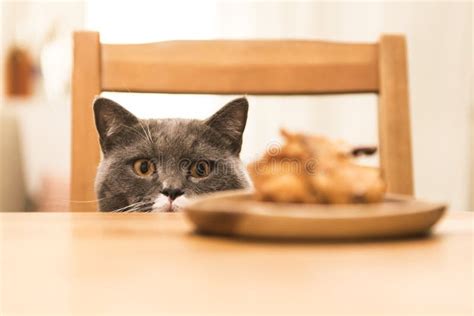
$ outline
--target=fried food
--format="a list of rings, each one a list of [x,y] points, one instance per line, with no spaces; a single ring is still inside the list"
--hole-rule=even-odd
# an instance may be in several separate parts
[[[255,186],[256,196],[259,200],[293,203],[369,203],[382,201],[386,187],[378,168],[367,167],[356,164],[354,157],[363,154],[373,154],[377,148],[371,147],[365,147],[353,148],[346,143],[332,141],[324,137],[294,133],[282,129],[281,133],[285,140],[285,144],[280,148],[273,148],[267,151],[261,159],[250,164],[248,170]]]

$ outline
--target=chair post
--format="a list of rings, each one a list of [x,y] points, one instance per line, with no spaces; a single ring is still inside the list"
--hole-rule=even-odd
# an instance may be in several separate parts
[[[100,151],[94,123],[92,104],[95,97],[101,93],[101,78],[100,74],[101,66],[101,49],[99,37],[99,33],[95,32],[76,32],[74,35],[74,47],[72,87],[72,109],[71,178],[70,211],[97,211],[97,202],[88,203],[97,199],[94,190],[94,182],[97,166],[100,160]]]
[[[379,126],[379,135],[380,157],[381,165],[388,187],[388,192],[393,193],[414,195],[413,182],[410,117],[409,110],[407,68],[406,45],[404,36],[398,35],[387,35],[381,37],[379,45],[379,104],[378,108]]]

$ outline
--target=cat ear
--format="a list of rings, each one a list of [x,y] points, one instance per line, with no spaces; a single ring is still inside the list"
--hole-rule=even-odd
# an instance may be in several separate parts
[[[232,152],[239,153],[241,149],[243,133],[246,125],[248,110],[248,103],[247,98],[243,97],[234,100],[228,103],[207,120],[204,122],[209,126],[218,132],[227,137],[232,141]]]
[[[105,144],[106,139],[121,129],[125,126],[130,126],[138,123],[138,119],[131,113],[125,109],[117,103],[107,98],[100,97],[94,100],[93,107],[96,127],[100,137],[100,142],[103,149]]]

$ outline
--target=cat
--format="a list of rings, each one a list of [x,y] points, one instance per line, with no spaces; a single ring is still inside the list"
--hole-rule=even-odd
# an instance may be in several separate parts
[[[239,157],[242,145],[242,139],[247,120],[248,102],[246,98],[238,98],[228,103],[206,120],[188,119],[139,119],[116,102],[99,96],[93,103],[93,110],[103,158],[99,164],[95,181],[95,188],[100,211],[128,212],[133,211],[148,212],[152,211],[171,212],[180,210],[191,199],[202,194],[219,191],[248,188],[250,184],[248,176]]]

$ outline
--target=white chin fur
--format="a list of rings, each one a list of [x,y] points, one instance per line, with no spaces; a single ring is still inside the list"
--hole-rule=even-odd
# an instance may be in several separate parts
[[[183,195],[177,198],[171,202],[169,198],[166,196],[162,194],[161,194],[155,199],[153,207],[153,211],[158,212],[173,212],[181,210],[189,201],[189,199]]]

